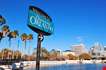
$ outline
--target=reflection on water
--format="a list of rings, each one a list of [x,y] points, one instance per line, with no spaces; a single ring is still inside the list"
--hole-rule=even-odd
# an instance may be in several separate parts
[[[75,64],[71,65],[67,64],[66,65],[54,66],[43,67],[39,70],[102,70],[102,67],[105,66],[106,66],[106,65],[100,64],[79,64],[75,65],[77,64],[73,65]],[[26,69],[29,70],[34,70],[36,69],[32,67],[31,69]]]

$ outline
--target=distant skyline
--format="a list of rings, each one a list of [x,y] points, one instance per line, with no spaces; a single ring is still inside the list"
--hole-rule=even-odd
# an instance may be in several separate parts
[[[46,37],[45,38],[42,44],[42,47],[44,47],[48,49],[49,50],[54,49],[58,49],[65,50],[70,49],[71,45],[75,44],[84,43],[87,49],[89,49],[95,42],[99,42],[105,46],[106,44],[106,8],[106,1],[104,0],[0,0],[0,14],[5,17],[7,23],[10,27],[11,30],[18,29],[20,34],[24,33],[24,32],[28,34],[32,33],[34,35],[34,39],[32,43],[32,45],[35,49],[36,48],[37,38],[37,33],[33,32],[32,30],[27,27],[28,13],[29,6],[32,5],[40,8],[50,15],[52,19],[55,27],[54,32],[54,34],[50,36]],[[3,43],[1,43],[1,45],[6,45]],[[22,46],[21,43],[20,46]],[[15,42],[14,45],[16,44]]]

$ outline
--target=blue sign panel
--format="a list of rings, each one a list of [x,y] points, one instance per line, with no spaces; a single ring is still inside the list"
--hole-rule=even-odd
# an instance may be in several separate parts
[[[42,32],[44,35],[51,35],[52,34],[54,29],[53,28],[53,24],[51,18],[44,12],[40,9],[32,6],[30,6],[28,20],[28,26],[34,31],[38,33]]]

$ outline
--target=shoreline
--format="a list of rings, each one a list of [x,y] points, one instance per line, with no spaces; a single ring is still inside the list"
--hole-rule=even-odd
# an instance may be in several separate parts
[[[41,68],[44,67],[57,66],[69,64],[78,65],[78,64],[104,64],[100,62],[102,61],[100,60],[96,60],[96,61],[94,60],[83,60],[82,62],[84,63],[80,63],[80,60],[68,60],[64,61],[42,61],[40,62],[40,66]],[[27,67],[24,68],[26,69],[32,68],[36,67],[36,61],[32,61],[30,62],[31,64]],[[94,61],[95,61],[96,62],[95,63],[93,62]]]
[[[65,61],[40,61],[40,67],[49,67],[47,66],[51,67],[49,66],[55,66],[69,64],[75,64],[73,65],[82,64],[105,64],[101,62],[103,61],[101,60],[82,60],[80,63],[80,60],[67,60]],[[25,67],[25,69],[31,68],[32,67],[36,67],[36,61],[29,61],[29,63],[28,67]],[[26,61],[25,64],[28,64]],[[105,61],[106,61],[106,60],[105,59]]]
[[[49,67],[47,66],[51,67],[49,66],[55,66],[69,64],[75,64],[73,65],[78,64],[104,64],[102,60],[67,60],[63,61],[40,61],[40,67]],[[36,61],[24,61],[21,63],[24,63],[24,69],[33,68],[37,67],[36,66]],[[6,70],[12,70],[10,69],[12,68],[10,64],[8,68],[8,65],[0,65],[0,67],[5,69]],[[19,67],[20,63],[16,63],[17,67]],[[105,59],[104,61],[106,61]]]

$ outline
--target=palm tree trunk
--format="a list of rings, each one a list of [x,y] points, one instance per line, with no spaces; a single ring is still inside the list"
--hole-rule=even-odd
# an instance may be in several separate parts
[[[15,49],[13,49],[13,54],[12,59],[15,59],[14,55],[15,56],[14,54],[15,50]],[[15,39],[16,41],[16,38]]]
[[[24,42],[23,46],[24,45],[21,49],[22,53],[21,58],[22,60],[22,58],[25,53],[23,52],[26,52],[26,44],[26,40],[22,42]],[[23,49],[24,47],[25,49]]]
[[[26,39],[24,45],[25,43],[25,51],[24,49],[25,54],[27,54],[27,50],[26,43]]]
[[[29,55],[31,55],[30,50],[31,52],[31,48],[32,48],[30,44],[31,44],[31,40],[29,40],[29,46],[28,51]]]
[[[21,54],[22,52],[21,56],[21,60],[22,60],[23,54],[23,47],[19,48],[21,49]]]
[[[19,39],[17,45],[17,51],[19,48]],[[16,55],[16,59],[18,59],[18,55]]]
[[[11,39],[9,39],[9,48],[11,48]],[[8,55],[8,59],[12,59],[9,57],[9,53]]]
[[[25,50],[26,48],[26,39],[25,41]]]
[[[4,49],[2,55],[2,61],[4,58]]]

